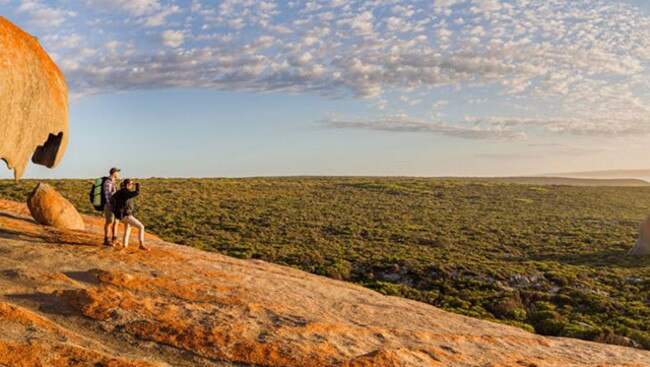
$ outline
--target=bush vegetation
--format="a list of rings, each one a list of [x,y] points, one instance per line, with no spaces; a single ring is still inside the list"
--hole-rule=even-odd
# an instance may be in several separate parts
[[[592,187],[546,186],[464,179],[364,178],[311,178],[196,179],[143,179],[138,215],[150,230],[166,240],[242,258],[255,258],[295,267],[314,273],[357,283],[386,294],[418,300],[457,313],[505,323],[547,335],[563,336],[650,349],[650,258],[631,257],[625,253],[636,241],[639,223],[650,210],[650,187]],[[87,200],[91,180],[54,180],[49,182],[85,213],[95,213]],[[20,182],[0,181],[0,197],[23,201],[37,182],[25,180]]]

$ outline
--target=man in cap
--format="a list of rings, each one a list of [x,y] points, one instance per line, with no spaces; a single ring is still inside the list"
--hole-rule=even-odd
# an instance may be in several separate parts
[[[110,203],[112,195],[117,191],[117,181],[119,177],[120,169],[114,167],[109,170],[109,176],[104,181],[102,187],[102,193],[104,200],[104,208],[103,212],[105,220],[104,231],[104,246],[110,246],[114,245],[117,239],[117,225],[118,223],[115,219]],[[109,230],[112,226],[112,235],[109,239]]]

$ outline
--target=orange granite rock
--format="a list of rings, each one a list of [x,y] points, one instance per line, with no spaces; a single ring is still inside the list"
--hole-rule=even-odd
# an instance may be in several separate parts
[[[39,183],[33,191],[28,197],[27,202],[29,210],[33,218],[38,222],[45,225],[66,229],[81,230],[85,229],[84,223],[80,215],[74,206],[53,188],[47,184]]]
[[[9,168],[14,170],[14,175],[17,180],[22,176],[30,158],[35,163],[51,168],[55,167],[61,159],[67,146],[69,125],[67,87],[64,77],[58,68],[41,46],[36,38],[26,33],[5,18],[0,17],[0,159],[4,160]]]
[[[452,314],[428,305],[395,297],[388,297],[355,285],[256,260],[240,260],[150,238],[151,251],[119,250],[101,245],[101,226],[91,225],[92,219],[83,217],[90,232],[82,232],[39,226],[30,219],[24,205],[0,200],[0,366],[133,366],[232,367],[236,366],[301,367],[387,367],[472,366],[517,367],[526,366],[549,367],[650,367],[650,352],[628,348],[532,334],[517,328]]]

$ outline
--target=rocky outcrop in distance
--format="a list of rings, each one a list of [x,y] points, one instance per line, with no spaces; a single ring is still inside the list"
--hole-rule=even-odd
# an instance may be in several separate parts
[[[630,255],[641,256],[650,256],[650,216],[645,220],[645,221],[641,223],[640,228],[640,235],[635,245],[629,252]]]

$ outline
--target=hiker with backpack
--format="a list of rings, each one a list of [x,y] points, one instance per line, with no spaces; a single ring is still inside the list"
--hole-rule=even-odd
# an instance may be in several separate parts
[[[115,244],[117,240],[117,222],[110,206],[111,197],[117,190],[117,181],[119,177],[120,169],[114,167],[109,170],[109,176],[97,179],[93,185],[90,192],[90,200],[96,210],[102,212],[105,220],[104,229],[104,241],[103,245],[107,246],[111,246]],[[109,231],[112,226],[111,236],[109,240]]]
[[[111,199],[111,206],[116,219],[125,224],[125,229],[122,247],[127,248],[129,244],[129,239],[131,230],[131,226],[138,228],[139,249],[144,250],[149,250],[149,248],[144,245],[145,229],[144,225],[134,216],[136,210],[135,207],[135,198],[139,195],[140,189],[140,183],[135,183],[130,179],[126,179],[122,182],[120,190],[115,193]]]

